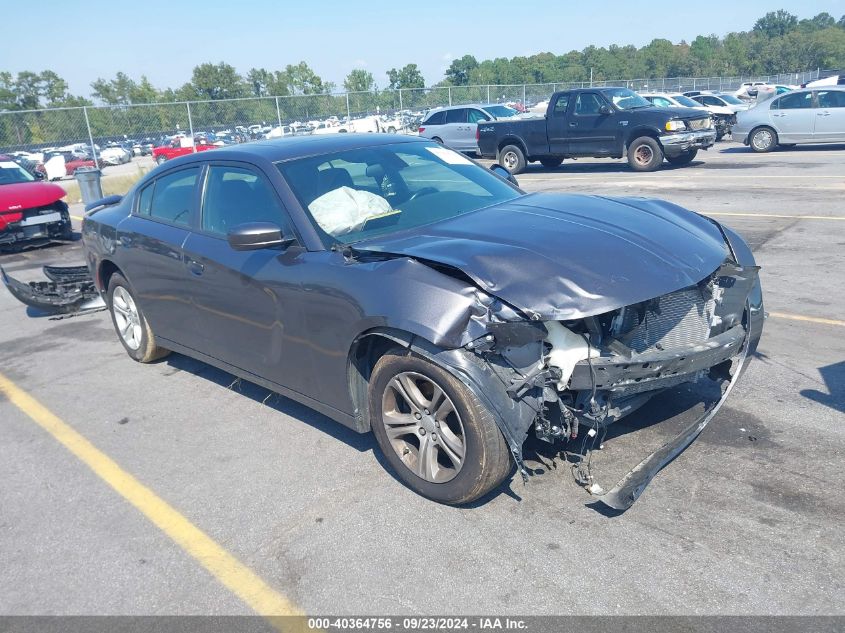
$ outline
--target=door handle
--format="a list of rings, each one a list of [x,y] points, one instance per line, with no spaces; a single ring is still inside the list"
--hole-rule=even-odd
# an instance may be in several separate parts
[[[830,113],[828,112],[821,112],[816,114],[818,115],[816,116],[830,116]]]
[[[577,127],[577,122],[570,122],[569,125],[569,127]]]
[[[187,266],[190,272],[195,275],[198,276],[202,275],[204,268],[203,264],[192,259],[187,262]]]

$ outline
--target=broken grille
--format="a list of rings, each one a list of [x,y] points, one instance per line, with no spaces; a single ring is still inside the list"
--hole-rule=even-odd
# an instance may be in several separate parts
[[[715,308],[715,302],[712,297],[706,297],[698,287],[678,291],[663,296],[647,304],[642,312],[631,308],[626,309],[624,331],[628,330],[624,338],[629,347],[639,354],[646,351],[668,349],[703,342],[709,338],[711,325]],[[641,314],[642,318],[639,324],[635,325]]]

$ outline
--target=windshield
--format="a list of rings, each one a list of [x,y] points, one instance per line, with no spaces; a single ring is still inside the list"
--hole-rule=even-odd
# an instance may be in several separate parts
[[[318,229],[326,246],[336,243],[347,244],[448,219],[518,197],[521,193],[487,170],[477,165],[461,154],[434,143],[399,143],[357,149],[278,163],[277,166]]]
[[[517,116],[520,113],[514,109],[504,105],[490,105],[488,106],[483,106],[483,109],[497,118],[504,118]]]
[[[37,179],[22,167],[13,161],[0,159],[0,185],[27,182],[31,182]]]
[[[638,94],[626,88],[611,88],[609,89],[604,89],[600,91],[607,99],[611,100],[614,105],[621,110],[628,110],[647,107],[652,107],[652,104]]]
[[[737,105],[741,105],[745,103],[733,95],[726,94],[722,94],[717,96],[724,101],[730,104]]]
[[[679,104],[686,107],[699,108],[701,107],[701,104],[697,102],[690,98],[683,95],[673,95],[672,98]]]

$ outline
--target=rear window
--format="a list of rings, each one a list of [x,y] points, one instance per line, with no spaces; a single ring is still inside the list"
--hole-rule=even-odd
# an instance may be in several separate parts
[[[455,123],[467,123],[467,110],[464,108],[455,109],[446,111],[446,124]]]
[[[161,220],[178,224],[189,225],[190,221],[190,211],[192,207],[196,182],[200,171],[199,167],[193,167],[162,176],[156,180],[150,208],[150,216]]]
[[[445,111],[440,111],[431,114],[424,122],[423,125],[441,125],[445,124]]]

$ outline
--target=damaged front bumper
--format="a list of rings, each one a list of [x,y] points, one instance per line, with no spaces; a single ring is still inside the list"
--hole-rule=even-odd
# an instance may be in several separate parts
[[[9,276],[0,265],[0,275],[5,286],[14,297],[26,305],[46,313],[61,314],[103,309],[105,304],[97,291],[87,266],[64,267],[44,266],[42,270],[49,281],[22,282]]]
[[[707,149],[715,144],[717,133],[715,129],[710,128],[706,130],[694,131],[663,135],[659,139],[666,155],[672,157],[677,156],[692,149]]]

